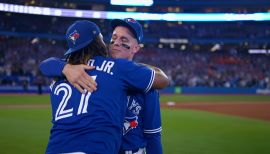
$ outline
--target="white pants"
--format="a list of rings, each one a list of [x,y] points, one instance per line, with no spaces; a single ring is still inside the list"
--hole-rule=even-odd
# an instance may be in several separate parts
[[[133,153],[131,152],[133,151],[125,151],[125,154],[146,154],[146,152],[145,148],[140,148],[137,152]]]

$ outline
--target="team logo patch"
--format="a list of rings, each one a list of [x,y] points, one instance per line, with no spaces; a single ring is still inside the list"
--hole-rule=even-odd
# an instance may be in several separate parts
[[[123,133],[123,135],[127,134],[130,130],[134,129],[139,125],[138,120],[138,115],[139,115],[142,108],[138,102],[133,98],[135,97],[128,96],[127,98],[128,102],[127,107],[128,107],[126,112],[126,116],[124,120]]]
[[[136,23],[136,20],[132,19],[133,18],[128,18],[127,21],[128,22]]]
[[[129,98],[128,110],[131,112],[133,112],[131,113],[137,116],[139,115],[142,108],[139,103],[138,103],[136,99],[132,98],[130,100]]]
[[[138,120],[137,122],[138,117],[136,116],[132,117],[125,117],[123,131],[123,135],[124,135],[130,131],[131,130],[137,127],[138,125]]]
[[[76,40],[81,36],[79,34],[76,29],[74,32],[69,35],[69,39],[72,40],[73,44],[76,44]]]

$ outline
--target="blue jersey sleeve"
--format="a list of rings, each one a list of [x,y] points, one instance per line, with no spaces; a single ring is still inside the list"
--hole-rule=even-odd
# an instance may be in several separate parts
[[[146,153],[149,154],[161,154],[163,153],[161,141],[161,135],[160,133],[157,133],[153,134],[146,134],[145,137],[147,141],[146,149]]]
[[[42,74],[48,77],[63,77],[62,71],[64,67],[67,63],[63,60],[62,60],[58,58],[52,57],[50,58],[49,58],[41,62],[39,68]]]
[[[138,90],[146,92],[150,90],[152,86],[155,76],[155,71],[148,68],[142,65],[139,65],[133,62],[126,60],[122,59],[118,59],[118,70],[119,72],[118,77],[123,80],[127,84],[125,85],[127,89],[131,89]]]
[[[151,134],[161,132],[162,129],[161,124],[161,116],[160,109],[159,94],[157,90],[152,90],[145,94],[145,101],[144,116],[143,120],[144,126],[144,133],[149,134]]]
[[[159,94],[157,90],[150,90],[149,92],[145,94],[145,101],[144,116],[143,120],[144,128],[144,135],[147,143],[146,150],[147,154],[162,154],[161,132],[162,129],[161,124],[160,102],[159,101]]]

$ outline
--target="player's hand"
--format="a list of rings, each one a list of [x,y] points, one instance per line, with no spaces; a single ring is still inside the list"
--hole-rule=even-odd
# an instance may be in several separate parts
[[[92,77],[87,74],[85,70],[91,70],[95,68],[96,67],[80,64],[82,65],[76,65],[66,64],[64,67],[62,72],[66,77],[69,82],[82,93],[83,93],[87,92],[85,90],[92,92],[96,90],[97,83],[92,79]]]

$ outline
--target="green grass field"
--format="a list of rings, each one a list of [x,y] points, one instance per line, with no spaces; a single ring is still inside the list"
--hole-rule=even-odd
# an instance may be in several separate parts
[[[164,154],[270,154],[270,122],[268,121],[257,120],[207,112],[191,110],[173,109],[162,109],[162,124],[163,129],[162,134],[162,139],[164,151]],[[15,95],[0,95],[0,121],[1,125],[0,130],[0,154],[39,154],[44,153],[48,139],[51,125],[50,121],[51,117],[50,108],[39,109],[17,108],[15,109],[2,107],[6,104],[49,104],[49,96],[47,95],[40,96],[24,95],[19,96]],[[215,95],[211,96],[181,95],[176,96],[162,96],[161,101],[165,102],[169,101],[182,102],[220,102],[241,101],[270,102],[270,96],[250,96],[246,95],[242,96],[221,96]]]

